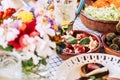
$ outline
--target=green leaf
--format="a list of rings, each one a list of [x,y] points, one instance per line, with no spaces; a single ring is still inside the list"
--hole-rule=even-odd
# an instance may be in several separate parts
[[[90,41],[89,37],[88,37],[81,39],[79,43],[80,44],[89,44],[90,42]]]
[[[13,51],[13,47],[9,45],[5,48],[3,48],[0,44],[0,50],[9,51]]]
[[[77,43],[77,39],[73,37],[70,37],[66,39],[67,42],[71,44],[76,44]]]
[[[22,61],[22,66],[25,72],[26,71],[31,71],[34,66],[33,60],[31,59],[27,60]]]
[[[47,65],[47,63],[46,59],[42,59],[41,62],[43,65]]]

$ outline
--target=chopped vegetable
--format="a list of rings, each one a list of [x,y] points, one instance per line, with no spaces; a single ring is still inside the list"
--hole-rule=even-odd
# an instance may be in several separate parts
[[[112,4],[114,4],[118,9],[120,6],[120,0],[97,0],[91,4],[93,5],[91,6],[99,7],[97,8],[104,7],[109,7],[111,3]]]
[[[116,8],[115,5],[111,4],[113,5],[110,5],[110,7],[106,7],[98,8],[93,6],[89,6],[84,9],[84,13],[88,15],[93,18],[101,20],[120,20],[120,8]]]

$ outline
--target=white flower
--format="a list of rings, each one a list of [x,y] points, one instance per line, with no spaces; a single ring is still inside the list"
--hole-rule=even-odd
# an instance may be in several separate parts
[[[47,40],[48,43],[52,44],[50,39],[49,39],[48,35],[53,36],[55,36],[55,31],[49,27],[51,27],[51,25],[49,24],[44,25],[40,23],[39,22],[36,26],[36,29],[39,33],[40,31],[40,36],[43,37],[44,40]],[[39,20],[39,19],[38,18],[38,20]]]
[[[23,60],[30,60],[28,59],[32,58],[35,65],[36,64],[39,62],[40,58],[38,57],[46,58],[48,56],[52,55],[53,53],[52,49],[50,48],[50,44],[48,44],[48,42],[50,43],[50,41],[48,41],[42,39],[38,36],[34,37],[30,37],[26,35],[26,37],[24,37],[24,40],[28,43],[23,49],[21,55],[23,56]],[[53,44],[52,42],[51,44]]]
[[[36,46],[36,51],[39,56],[46,58],[48,55],[49,54],[45,52],[48,51],[49,53],[48,47],[49,47],[47,43],[46,41],[45,43],[45,41],[41,39],[40,41]]]
[[[45,40],[50,47],[55,48],[56,46],[55,42],[52,42],[47,34],[43,36],[43,40]]]
[[[23,49],[21,55],[22,55],[22,59],[25,60],[29,60],[31,57],[33,60],[34,64],[38,64],[38,63],[40,59],[39,57],[41,57],[46,58],[46,57],[51,55],[52,53],[52,51],[47,41],[46,41],[42,39],[38,36],[34,37],[30,37],[26,35],[25,34],[24,41],[26,41],[28,43]]]
[[[3,22],[3,24],[8,24],[14,21],[13,20],[12,18],[7,18],[9,19],[5,19]]]
[[[35,47],[34,43],[33,45],[28,46],[24,48],[21,54],[22,56],[22,60],[29,60],[31,57],[33,60],[33,62],[35,65],[38,64],[39,60],[37,56],[34,54]],[[34,46],[34,47],[33,48],[33,46]]]
[[[15,39],[19,33],[19,32],[16,28],[12,28],[8,26],[4,25],[5,26],[1,26],[0,29],[0,46],[1,44],[4,48],[7,47],[8,42]]]
[[[9,41],[14,40],[17,36],[19,33],[19,31],[17,29],[13,28],[8,28],[8,31],[5,36],[6,36],[6,40]]]
[[[26,47],[25,45],[23,49],[22,48],[22,53],[23,59],[27,59],[27,60],[31,58],[33,56],[35,49],[36,45],[34,43],[34,38],[27,36],[29,35],[24,35],[24,39],[23,37],[24,42],[22,43],[26,43]]]
[[[56,35],[55,34],[55,32],[52,28],[51,30],[51,24],[46,22],[43,22],[46,24],[42,24],[41,19],[41,17],[37,17],[37,21],[36,30],[41,33],[41,37],[42,37],[46,34],[52,36]]]
[[[51,25],[48,23],[48,24],[41,24],[40,22],[36,25],[36,29],[38,32],[40,32],[40,35],[43,39],[40,40],[40,43],[37,46],[36,50],[39,56],[42,56],[45,57],[49,55],[49,56],[53,54],[53,50],[51,48],[55,48],[56,46],[55,42],[53,42],[50,39],[48,35],[50,35],[50,36],[55,36],[55,31],[53,29],[51,29]],[[38,19],[38,21],[41,21],[39,20],[40,17]],[[50,47],[52,47],[50,48]]]

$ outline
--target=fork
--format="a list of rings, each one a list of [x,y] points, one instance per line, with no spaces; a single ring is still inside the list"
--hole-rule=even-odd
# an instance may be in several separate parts
[[[73,26],[75,21],[79,15],[83,7],[85,0],[80,0],[80,4],[79,4],[77,13],[73,21],[71,21],[68,25],[68,30],[67,30],[69,34],[73,29]]]

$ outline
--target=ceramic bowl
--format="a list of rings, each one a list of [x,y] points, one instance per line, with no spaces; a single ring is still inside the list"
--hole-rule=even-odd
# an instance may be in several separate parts
[[[105,53],[113,55],[120,57],[120,51],[112,50],[114,49],[109,48],[109,45],[108,47],[106,43],[105,36],[109,33],[111,32],[107,32],[103,34],[102,34],[101,38],[102,42],[102,44],[104,48]]]
[[[115,31],[116,31],[115,26],[117,25],[118,21],[106,20],[101,20],[93,18],[84,13],[82,9],[80,16],[81,21],[87,28],[97,31],[101,32],[105,32],[112,31],[110,32]],[[92,2],[90,2],[94,0],[85,0],[85,7],[86,7],[92,4]]]
[[[73,32],[73,36],[78,35],[76,34],[84,33],[88,35],[92,36],[96,39],[98,43],[97,47],[92,50],[92,51],[86,53],[84,54],[90,53],[96,53],[100,52],[101,45],[101,41],[99,36],[93,33],[87,31],[79,30],[74,30]],[[57,55],[64,60],[65,60],[71,57],[81,54],[83,54],[83,53],[76,54],[72,53],[64,53],[66,52],[59,54]]]

